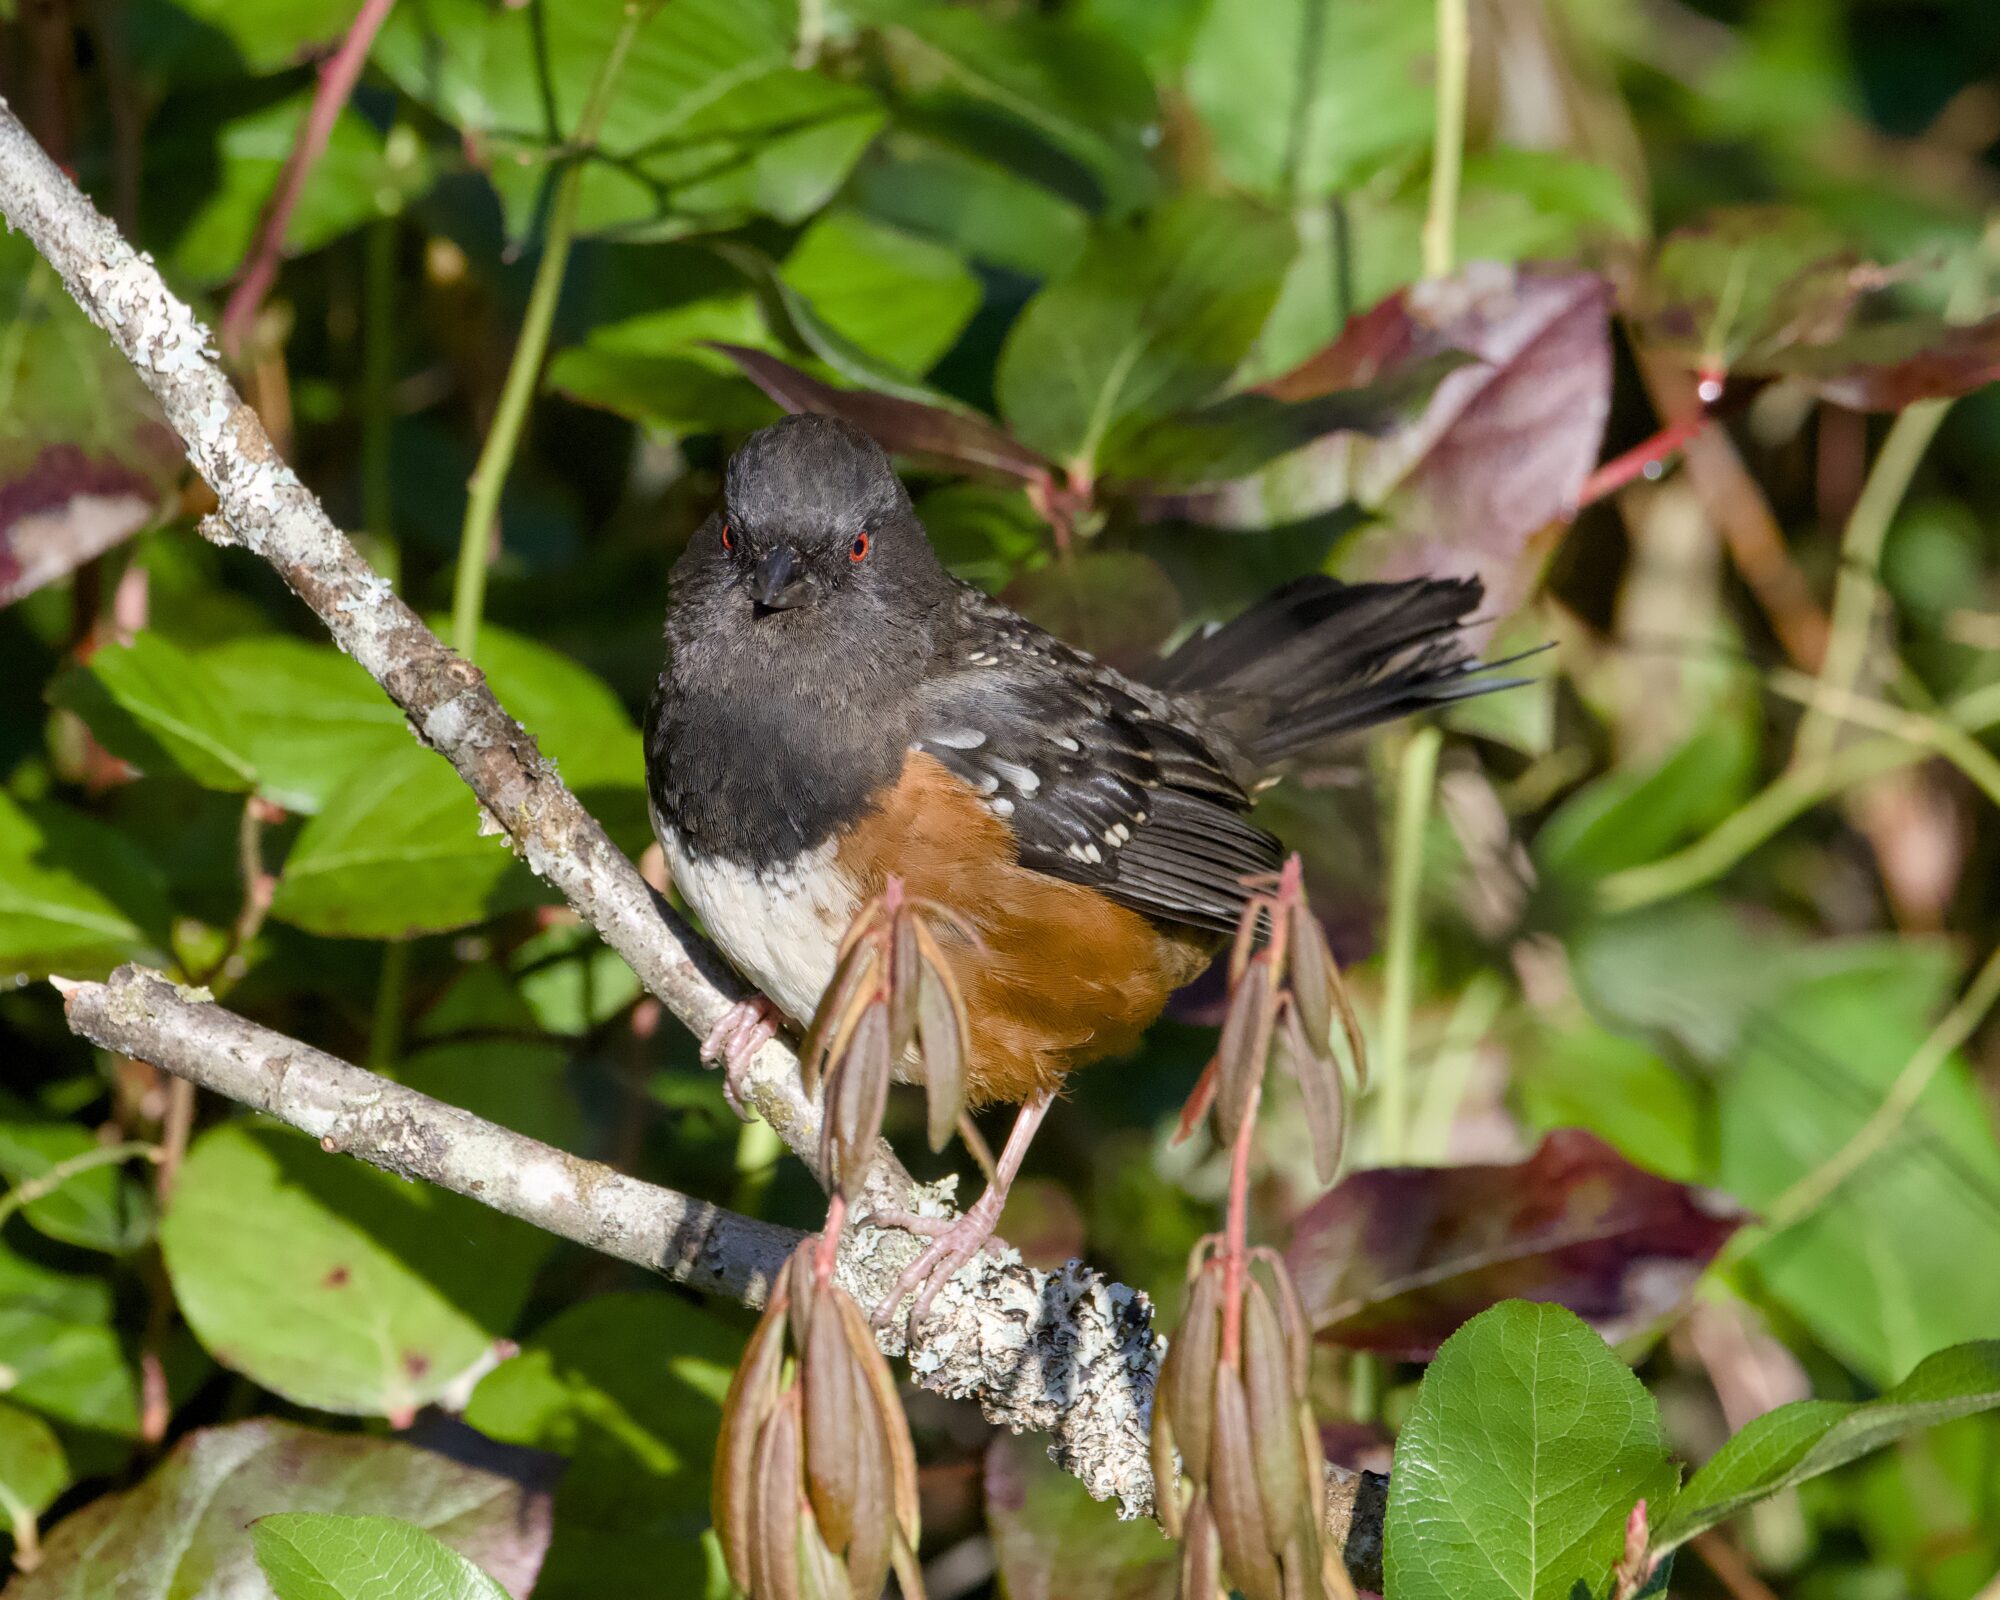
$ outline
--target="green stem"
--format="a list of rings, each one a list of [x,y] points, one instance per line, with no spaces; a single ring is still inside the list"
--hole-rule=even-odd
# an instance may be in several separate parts
[[[1849,518],[1842,541],[1842,565],[1836,589],[1827,648],[1820,670],[1820,683],[1834,700],[1854,689],[1866,656],[1879,593],[1878,574],[1885,537],[1917,468],[1950,407],[1949,399],[1913,403],[1897,417],[1882,445]],[[1825,762],[1832,753],[1839,723],[1827,705],[1815,702],[1805,712],[1794,747],[1794,764],[1807,769]]]
[[[371,1071],[386,1074],[391,1071],[400,1052],[403,1014],[411,962],[412,943],[405,938],[385,943],[369,1033],[366,1064]]]
[[[1461,181],[1469,71],[1470,41],[1468,0],[1437,0],[1436,109],[1433,164],[1428,211],[1422,236],[1424,275],[1432,280],[1450,275],[1455,263],[1455,225]]]
[[[399,218],[384,215],[370,223],[365,240],[364,279],[361,472],[364,525],[376,541],[375,563],[392,584],[400,583],[400,561],[393,528],[392,465],[391,444],[395,349],[396,261]]]
[[[0,1195],[0,1227],[18,1211],[54,1193],[73,1178],[102,1166],[119,1164],[132,1159],[161,1160],[161,1146],[146,1142],[126,1142],[92,1149],[56,1163],[35,1177],[21,1181],[12,1190]]]
[[[660,1],[649,4],[627,4],[625,17],[586,100],[554,191],[541,254],[523,316],[521,328],[493,420],[470,480],[454,589],[452,643],[460,655],[475,655],[499,503],[540,377],[573,238],[584,166],[608,110],[612,89],[639,28]]]
[[[1381,1048],[1377,1068],[1381,1106],[1379,1160],[1386,1165],[1397,1164],[1405,1155],[1409,1114],[1408,1051],[1414,996],[1415,957],[1425,831],[1442,737],[1436,728],[1418,729],[1408,741],[1401,761],[1392,836]]]
[[[1451,1130],[1468,1088],[1478,1059],[1478,1046],[1498,1016],[1505,1000],[1505,988],[1491,972],[1477,975],[1462,994],[1445,1027],[1443,1037],[1427,1073],[1411,1139],[1410,1157],[1421,1164],[1442,1163],[1447,1157]]]
[[[1937,745],[1891,735],[1858,742],[1840,749],[1811,768],[1795,764],[1704,837],[1673,855],[1608,876],[1598,887],[1599,904],[1609,912],[1625,912],[1662,901],[1714,882],[1805,810],[1859,782],[1929,757]],[[2000,721],[2000,685],[1970,693],[1947,710],[1945,722],[1962,735],[1976,734]]]

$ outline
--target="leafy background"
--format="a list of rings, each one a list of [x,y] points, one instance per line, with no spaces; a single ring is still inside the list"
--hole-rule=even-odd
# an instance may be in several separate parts
[[[2000,10],[1965,0],[1476,0],[1452,276],[1424,284],[1437,114],[1433,0],[671,0],[646,14],[585,153],[571,146],[625,8],[618,0],[401,0],[288,223],[282,274],[233,360],[238,379],[304,477],[421,609],[450,613],[467,490],[566,188],[575,236],[523,442],[506,478],[476,659],[626,848],[647,844],[636,719],[657,667],[665,568],[714,499],[727,449],[789,396],[837,406],[855,389],[940,410],[880,412],[949,561],[1078,641],[1127,662],[1295,571],[1479,570],[1496,596],[1494,650],[1554,641],[1529,686],[1448,716],[1434,804],[1393,825],[1419,746],[1399,732],[1320,764],[1266,801],[1265,818],[1300,850],[1392,1084],[1360,1102],[1347,1182],[1324,1198],[1280,1105],[1257,1184],[1262,1231],[1291,1250],[1324,1337],[1315,1390],[1334,1459],[1380,1469],[1399,1430],[1391,1594],[1568,1593],[1568,1571],[1509,1546],[1509,1517],[1545,1515],[1604,1576],[1629,1502],[1784,1400],[1866,1401],[1943,1348],[2000,1332],[2000,1070],[1981,985],[1947,1011],[1994,946],[2000,574],[1993,216],[2000,205]],[[165,1079],[79,1045],[39,977],[152,961],[268,1023],[529,1133],[802,1226],[819,1200],[762,1127],[739,1127],[678,1031],[478,822],[472,798],[259,564],[192,535],[205,503],[130,376],[18,236],[0,250],[0,960],[0,1179],[16,1188],[0,1219],[0,1507],[19,1567],[6,1595],[299,1593],[362,1550],[449,1594],[725,1594],[707,1523],[707,1457],[745,1320],[209,1103],[186,1129]],[[0,6],[0,90],[181,291],[219,313],[352,6],[345,0],[21,0]],[[1687,1594],[1972,1597],[2000,1568],[2000,1422],[1988,1413],[1913,1434],[1692,1537],[1674,1581]],[[1035,1261],[1082,1254],[1175,1312],[1186,1255],[1222,1191],[1218,1160],[1167,1135],[1209,1048],[1217,994],[1197,987],[1132,1060],[1087,1073],[1048,1124],[1004,1227]],[[1167,1548],[959,1409],[915,1395],[933,1595],[1168,1594]],[[1576,1393],[1521,1397],[1555,1453],[1629,1489],[1613,1519],[1513,1470],[1520,1441],[1453,1426],[1462,1385],[1547,1352]],[[1882,610],[1833,605],[1835,652],[1874,636],[1850,733],[1799,712],[1836,586],[1879,551]],[[1598,495],[1589,469],[1690,414],[1722,379],[1717,419],[1689,463]],[[1438,1467],[1512,1494],[1420,1546],[1395,1540]],[[1788,1484],[1768,1437],[1756,1471],[1722,1460],[1709,1484]],[[1843,1183],[1821,1179],[1883,1104],[1895,1111]],[[1929,1395],[1994,1392],[1977,1365],[1931,1372]],[[915,1156],[921,1110],[898,1103],[891,1132]]]

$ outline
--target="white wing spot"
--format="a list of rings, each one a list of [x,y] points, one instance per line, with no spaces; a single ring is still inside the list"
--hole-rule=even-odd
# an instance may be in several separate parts
[[[1040,788],[1040,778],[1032,769],[1010,761],[995,759],[992,763],[992,768],[999,776],[1026,796],[1033,796]]]
[[[1082,747],[1080,741],[1073,737],[1065,734],[1053,734],[1049,736],[1051,742],[1063,750],[1074,753],[1081,751]]]
[[[1003,818],[1010,817],[1015,809],[1013,801],[1004,797],[995,797],[988,802],[989,808],[995,815]]]
[[[932,733],[927,736],[928,742],[959,750],[970,750],[979,748],[986,743],[986,734],[980,730],[957,728]]]

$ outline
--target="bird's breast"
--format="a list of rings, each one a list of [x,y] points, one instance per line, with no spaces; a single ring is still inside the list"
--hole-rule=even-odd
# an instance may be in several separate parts
[[[834,970],[839,944],[861,902],[854,886],[840,869],[832,839],[775,864],[752,866],[723,857],[690,855],[680,834],[656,814],[654,822],[676,887],[730,962],[799,1026],[808,1026]]]

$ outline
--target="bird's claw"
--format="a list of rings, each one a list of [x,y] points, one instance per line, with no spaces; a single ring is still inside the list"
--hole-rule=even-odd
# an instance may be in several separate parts
[[[782,1018],[776,1006],[764,996],[757,995],[732,1005],[705,1038],[699,1052],[703,1065],[722,1067],[725,1100],[740,1120],[750,1121],[754,1114],[748,1103],[745,1078],[750,1064],[763,1045],[777,1036]]]
[[[878,1210],[869,1218],[870,1224],[900,1227],[910,1232],[932,1236],[932,1242],[905,1270],[875,1310],[872,1321],[877,1328],[889,1326],[905,1298],[915,1294],[906,1328],[911,1336],[927,1318],[936,1298],[962,1267],[976,1258],[992,1241],[1005,1197],[989,1189],[965,1212],[951,1220]]]

